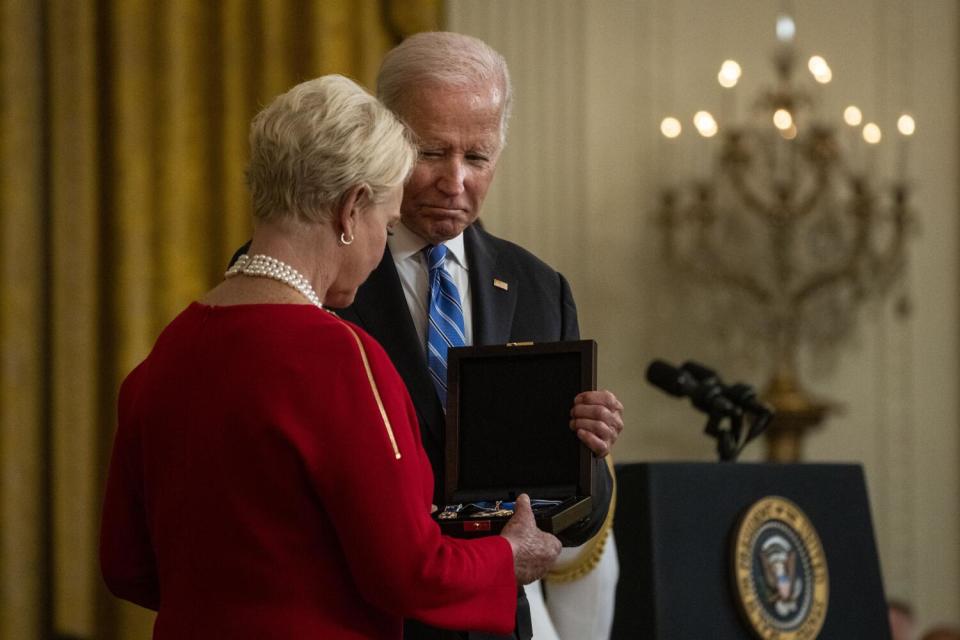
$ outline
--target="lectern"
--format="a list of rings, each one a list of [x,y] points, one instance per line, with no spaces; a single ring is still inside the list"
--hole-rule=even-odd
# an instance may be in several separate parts
[[[619,555],[620,574],[612,639],[714,640],[764,638],[787,640],[847,638],[889,639],[886,606],[862,467],[846,464],[652,463],[617,466],[618,501],[614,527]]]

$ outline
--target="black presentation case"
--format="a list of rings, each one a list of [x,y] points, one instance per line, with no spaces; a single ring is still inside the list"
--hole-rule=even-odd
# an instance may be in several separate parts
[[[512,502],[520,493],[527,493],[532,500],[552,500],[560,503],[533,508],[539,529],[555,534],[588,516],[592,507],[592,454],[570,428],[570,411],[577,393],[596,389],[596,343],[590,340],[545,343],[520,343],[452,348],[448,351],[448,401],[444,487],[445,505],[440,505],[435,517],[445,534],[461,537],[474,537],[499,533],[511,514],[492,515],[474,508],[479,503]],[[465,505],[464,509],[454,513],[455,505]]]

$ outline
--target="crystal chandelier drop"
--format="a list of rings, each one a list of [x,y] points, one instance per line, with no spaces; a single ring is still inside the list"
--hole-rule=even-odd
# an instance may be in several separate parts
[[[736,297],[745,328],[764,340],[771,370],[764,397],[778,412],[768,432],[768,458],[782,461],[799,460],[802,433],[820,424],[834,405],[811,397],[802,387],[797,376],[797,353],[802,344],[838,344],[855,324],[857,312],[866,300],[885,295],[897,280],[906,259],[905,245],[911,228],[907,181],[907,140],[916,126],[909,113],[898,119],[897,176],[882,179],[876,165],[876,149],[885,136],[876,122],[864,122],[861,110],[851,104],[834,123],[816,116],[814,90],[830,83],[834,74],[824,58],[813,55],[806,64],[812,78],[798,72],[799,55],[794,45],[794,22],[786,15],[777,20],[778,45],[773,58],[777,82],[756,97],[747,121],[718,121],[708,110],[695,113],[692,124],[702,138],[718,138],[716,149],[705,158],[709,163],[696,179],[663,188],[658,215],[663,233],[665,258],[670,267],[717,291]],[[741,66],[729,59],[723,63],[717,76],[726,102],[741,78]],[[666,117],[660,124],[666,138],[681,136],[683,125],[676,117]]]

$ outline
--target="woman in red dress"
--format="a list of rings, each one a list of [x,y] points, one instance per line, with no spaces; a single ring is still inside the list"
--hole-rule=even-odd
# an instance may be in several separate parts
[[[525,498],[501,535],[467,541],[444,537],[429,515],[433,482],[408,393],[383,349],[363,331],[326,311],[322,306],[345,307],[382,256],[388,229],[398,221],[402,189],[416,156],[405,126],[363,90],[342,76],[326,76],[301,84],[277,98],[253,120],[248,178],[254,205],[254,235],[249,251],[230,268],[224,281],[182,312],[161,334],[149,356],[123,382],[101,529],[101,567],[113,594],[157,611],[154,638],[400,638],[403,617],[414,617],[435,626],[509,633],[514,625],[517,586],[543,575],[561,548],[557,539],[536,529]]]

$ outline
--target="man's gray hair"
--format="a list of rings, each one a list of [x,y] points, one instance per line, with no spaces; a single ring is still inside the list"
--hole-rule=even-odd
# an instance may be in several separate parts
[[[503,56],[481,40],[471,36],[450,32],[422,32],[409,37],[385,56],[380,68],[377,81],[377,94],[384,104],[398,114],[404,114],[404,101],[416,84],[464,87],[493,83],[501,90],[502,102],[500,133],[501,145],[505,144],[507,129],[512,103],[512,88],[508,68]]]
[[[340,75],[327,75],[300,84],[276,98],[253,119],[250,129],[250,160],[246,172],[247,183],[252,194],[254,217],[260,221],[290,215],[313,222],[328,219],[334,208],[352,187],[362,185],[369,202],[381,202],[391,188],[401,186],[412,172],[416,157],[412,134],[396,115],[354,82]]]

